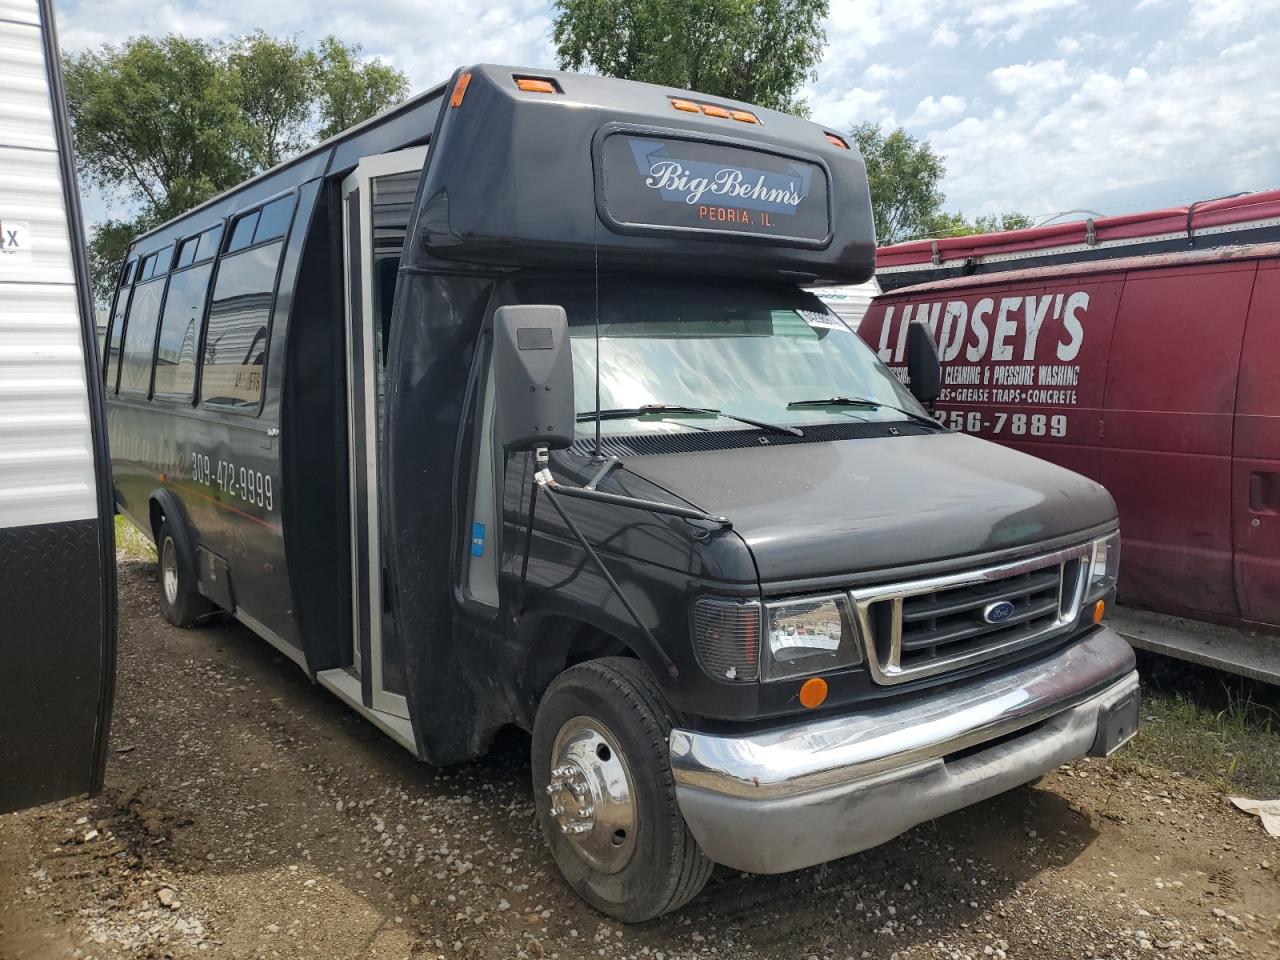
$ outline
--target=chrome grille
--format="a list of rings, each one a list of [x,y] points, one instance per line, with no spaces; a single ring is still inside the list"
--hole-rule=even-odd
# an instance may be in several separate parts
[[[872,678],[880,684],[891,684],[959,669],[1044,640],[1070,629],[1078,615],[1091,546],[1086,544],[1033,558],[944,576],[856,590],[850,593]],[[995,607],[1008,616],[996,620]]]

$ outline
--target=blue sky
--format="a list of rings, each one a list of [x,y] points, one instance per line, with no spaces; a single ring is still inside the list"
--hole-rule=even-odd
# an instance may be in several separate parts
[[[831,0],[826,54],[806,92],[813,119],[842,130],[864,119],[927,137],[947,160],[946,207],[970,215],[1017,209],[1039,218],[1080,207],[1109,215],[1280,185],[1280,0]],[[264,3],[260,0],[101,0],[56,2],[63,46],[73,50],[147,33],[177,32],[216,40],[260,28],[308,42],[330,32],[405,70],[415,91],[442,80],[459,64],[482,61],[553,67],[550,4],[544,0],[379,0]],[[85,209],[90,221],[119,210],[110,198],[89,197]]]

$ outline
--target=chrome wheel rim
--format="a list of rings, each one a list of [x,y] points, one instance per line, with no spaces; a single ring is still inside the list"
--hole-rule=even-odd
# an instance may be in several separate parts
[[[616,739],[604,724],[592,718],[579,716],[568,720],[561,728],[553,745],[550,777],[545,789],[550,801],[550,814],[561,833],[582,859],[599,872],[611,874],[621,871],[631,859],[636,845],[637,817],[634,785],[629,767]]]
[[[171,538],[166,538],[162,546],[160,563],[162,588],[167,603],[171,606],[177,601],[179,587],[175,545]]]

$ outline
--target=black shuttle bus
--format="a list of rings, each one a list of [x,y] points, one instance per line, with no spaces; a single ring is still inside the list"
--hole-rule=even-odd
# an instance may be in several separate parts
[[[458,71],[451,80],[136,239],[121,272],[104,361],[117,508],[157,541],[163,610],[176,625],[192,625],[217,608],[237,618],[422,760],[441,765],[478,756],[505,725],[531,730],[536,809],[556,863],[569,883],[596,908],[630,921],[677,909],[701,889],[714,862],[762,874],[801,868],[865,849],[931,818],[1031,780],[1064,761],[1113,750],[1134,734],[1138,708],[1133,653],[1101,620],[1114,588],[1119,546],[1114,502],[1098,484],[1031,457],[944,429],[924,409],[938,391],[938,363],[927,327],[912,328],[910,389],[805,287],[866,281],[874,270],[874,238],[865,169],[857,150],[819,125],[751,105],[606,78],[486,65]]]

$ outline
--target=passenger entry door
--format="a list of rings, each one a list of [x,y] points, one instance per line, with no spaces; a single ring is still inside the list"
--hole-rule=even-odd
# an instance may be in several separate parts
[[[426,146],[361,159],[357,169],[341,183],[346,310],[346,353],[353,636],[352,673],[360,683],[360,703],[387,718],[409,719],[403,672],[396,631],[385,602],[381,454],[385,421],[385,352],[398,267],[417,185],[426,157]]]

